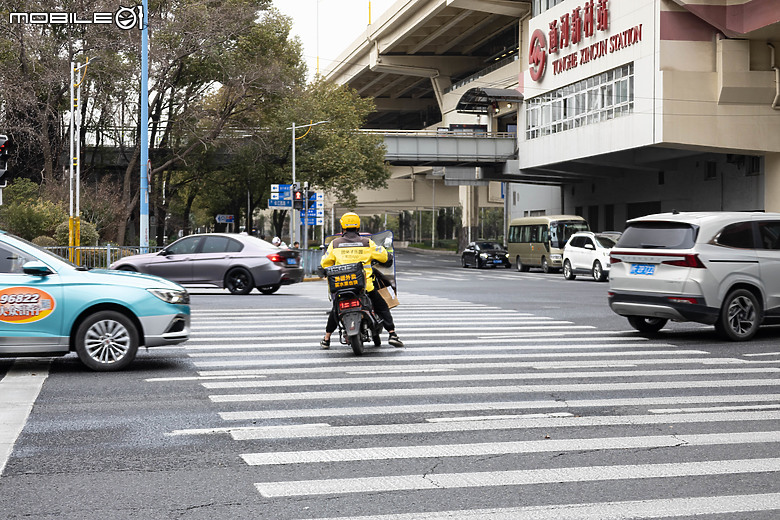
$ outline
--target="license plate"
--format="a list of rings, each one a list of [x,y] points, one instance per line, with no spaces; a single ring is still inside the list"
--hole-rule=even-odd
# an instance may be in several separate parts
[[[497,259],[493,261],[494,264],[498,264],[502,263],[502,260],[499,260]]]
[[[630,274],[637,275],[643,275],[650,276],[654,275],[655,269],[655,265],[651,264],[632,264],[630,270]]]
[[[287,264],[290,265],[296,265],[297,263],[296,259],[292,258],[288,258],[287,260]]]

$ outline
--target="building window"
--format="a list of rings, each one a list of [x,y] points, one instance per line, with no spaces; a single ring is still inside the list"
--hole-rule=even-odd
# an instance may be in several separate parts
[[[526,139],[532,139],[611,119],[632,113],[634,109],[634,64],[630,63],[625,65],[527,100],[526,115]]]
[[[563,3],[564,0],[533,0],[532,7],[532,16],[536,16],[542,13],[558,4]]]

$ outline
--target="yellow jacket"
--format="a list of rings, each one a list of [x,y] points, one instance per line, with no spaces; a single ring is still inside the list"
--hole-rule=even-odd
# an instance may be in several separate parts
[[[361,236],[354,232],[347,232],[342,236],[335,239],[329,244],[326,255],[321,260],[321,267],[360,262],[364,264],[364,270],[366,281],[366,292],[374,290],[373,277],[373,271],[371,265],[372,259],[384,264],[388,259],[388,251],[382,246],[378,246],[368,237]]]

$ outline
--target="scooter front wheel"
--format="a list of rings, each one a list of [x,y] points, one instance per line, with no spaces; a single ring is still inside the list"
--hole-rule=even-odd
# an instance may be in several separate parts
[[[362,355],[364,350],[363,340],[360,334],[356,334],[349,337],[349,342],[352,348],[355,355]]]

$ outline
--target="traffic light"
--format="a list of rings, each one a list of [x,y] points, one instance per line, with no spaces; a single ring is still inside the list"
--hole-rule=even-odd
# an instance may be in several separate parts
[[[0,134],[0,178],[4,175],[7,169],[7,165],[10,146],[10,143],[6,135]]]
[[[303,197],[303,191],[298,188],[293,191],[293,209],[302,210],[304,202]]]

